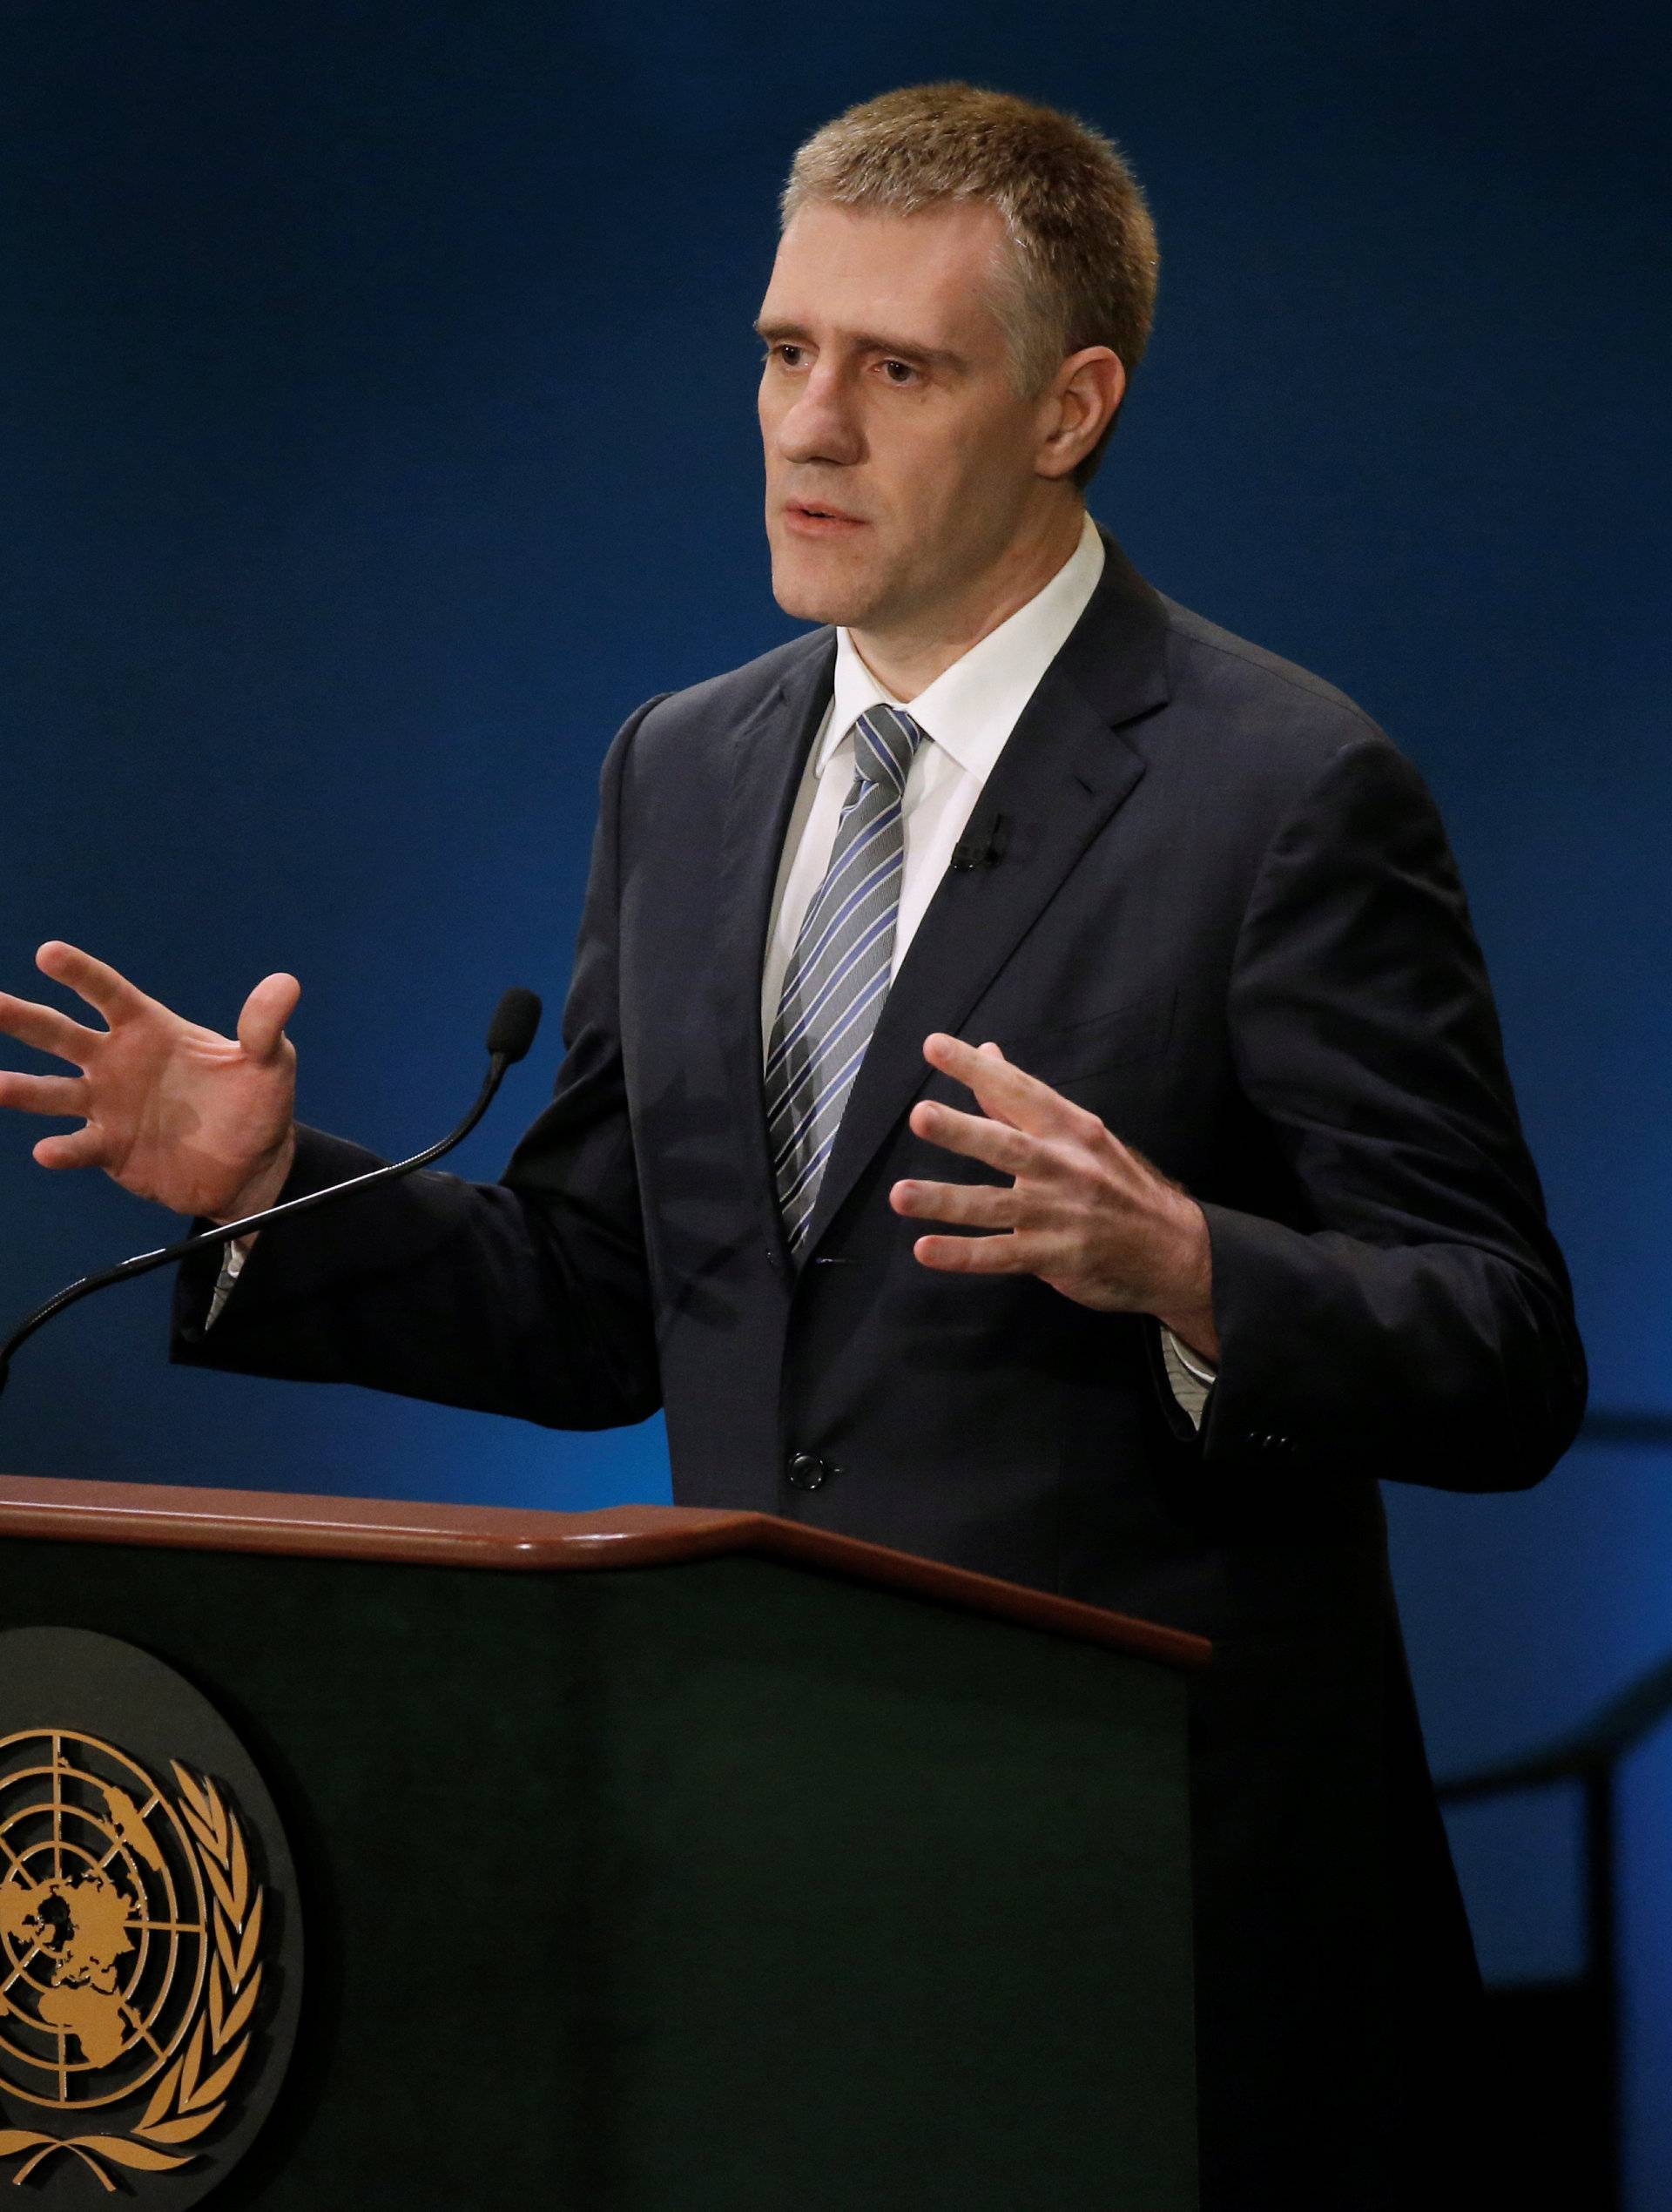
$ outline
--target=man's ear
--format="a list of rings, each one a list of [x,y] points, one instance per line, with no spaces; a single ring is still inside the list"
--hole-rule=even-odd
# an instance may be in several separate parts
[[[1069,475],[1103,435],[1121,404],[1126,387],[1126,374],[1121,359],[1108,347],[1091,347],[1066,357],[1058,371],[1042,407],[1043,431],[1036,459],[1037,473],[1051,480]]]

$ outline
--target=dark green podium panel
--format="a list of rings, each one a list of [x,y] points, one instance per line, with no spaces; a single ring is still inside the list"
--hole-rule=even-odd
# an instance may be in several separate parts
[[[576,2212],[1185,2212],[1196,2204],[1183,1675],[1176,1666],[784,1559],[733,1554],[589,1573],[500,1572],[448,1563],[158,1548],[0,1537],[0,1626],[79,1626],[141,1646],[189,1678],[236,1730],[271,1790],[297,1864],[307,1965],[295,2055],[263,2134],[210,2202],[307,2212],[354,2207],[576,2208]]]

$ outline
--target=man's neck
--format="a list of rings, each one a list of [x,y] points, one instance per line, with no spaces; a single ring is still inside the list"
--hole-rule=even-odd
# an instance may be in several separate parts
[[[1035,597],[1071,558],[1080,543],[1086,511],[1077,497],[1069,507],[1054,507],[1035,529],[1020,535],[996,565],[981,575],[951,607],[938,609],[932,618],[918,617],[899,628],[851,628],[849,637],[868,671],[895,698],[908,704],[956,661]]]

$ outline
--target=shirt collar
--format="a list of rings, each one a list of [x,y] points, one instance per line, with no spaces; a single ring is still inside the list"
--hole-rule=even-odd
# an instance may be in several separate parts
[[[905,710],[959,765],[984,781],[1035,690],[1088,606],[1105,564],[1102,536],[1088,514],[1075,552],[1035,596],[948,667],[913,701],[901,701],[884,688],[864,664],[847,629],[839,627],[832,710],[819,745],[815,770],[819,775],[860,714],[880,701]]]

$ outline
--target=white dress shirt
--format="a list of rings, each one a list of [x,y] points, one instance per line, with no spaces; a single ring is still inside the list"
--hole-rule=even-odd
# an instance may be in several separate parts
[[[891,972],[896,972],[985,785],[1029,698],[1088,606],[1106,559],[1099,532],[1088,515],[1074,554],[1035,597],[954,663],[910,702],[896,699],[869,671],[846,630],[838,628],[833,699],[809,754],[780,860],[763,971],[761,1022],[763,1058],[766,1053],[790,956],[805,915],[827,871],[842,807],[854,774],[853,725],[860,714],[880,701],[907,710],[926,735],[911,764],[902,801],[903,871]],[[1197,1426],[1214,1373],[1163,1327],[1162,1348],[1173,1393]],[[227,1250],[205,1326],[218,1318],[254,1237]]]
[[[870,673],[847,630],[838,628],[833,698],[808,757],[781,855],[763,969],[761,1024],[763,1055],[766,1052],[796,935],[830,865],[839,815],[854,775],[853,726],[860,715],[880,701],[906,711],[926,735],[912,762],[902,799],[903,868],[891,973],[897,971],[987,781],[1032,694],[1089,604],[1105,564],[1102,541],[1089,515],[1074,554],[1038,593],[908,701],[897,698]],[[1162,1347],[1173,1393],[1197,1426],[1214,1372],[1163,1327]]]

